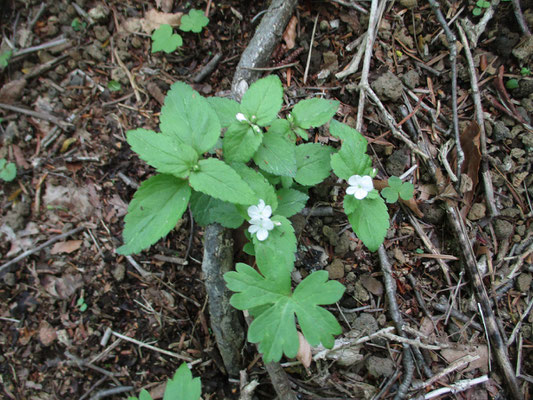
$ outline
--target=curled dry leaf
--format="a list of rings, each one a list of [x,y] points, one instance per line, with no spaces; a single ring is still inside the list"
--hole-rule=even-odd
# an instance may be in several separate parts
[[[462,372],[467,372],[476,369],[480,369],[484,373],[488,373],[488,349],[486,345],[482,344],[476,345],[460,345],[455,348],[450,348],[441,350],[441,355],[449,364],[467,355],[478,356],[480,357],[478,359],[468,364],[465,369],[462,370]]]
[[[49,346],[56,340],[57,336],[55,329],[46,321],[43,320],[40,325],[39,330],[39,340],[41,341],[42,345],[46,347]]]
[[[83,280],[81,274],[72,275],[70,274],[66,274],[59,278],[51,275],[47,275],[41,280],[41,284],[50,295],[63,299],[66,299],[73,295],[77,289],[83,285]]]
[[[54,254],[66,253],[68,254],[73,252],[79,249],[81,245],[82,241],[83,240],[68,240],[70,241],[59,242],[55,243],[53,247],[50,252],[51,254],[56,255]]]
[[[298,332],[299,342],[299,349],[297,354],[296,357],[302,364],[305,368],[309,368],[311,364],[312,358],[311,348],[309,344],[305,338],[302,333]]]
[[[365,289],[377,296],[381,296],[383,293],[383,285],[380,281],[368,274],[364,274],[366,275],[361,276],[361,282]]]
[[[172,13],[160,12],[155,9],[152,9],[145,13],[145,17],[141,19],[140,22],[142,28],[145,33],[150,34],[162,24],[167,24],[173,26],[177,26],[180,20],[183,13]]]
[[[294,48],[296,43],[296,33],[297,19],[294,15],[289,22],[283,34],[283,40],[285,41],[286,47],[289,50]]]

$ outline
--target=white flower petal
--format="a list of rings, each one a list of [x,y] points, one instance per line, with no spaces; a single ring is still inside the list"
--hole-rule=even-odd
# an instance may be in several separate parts
[[[358,185],[360,181],[361,177],[358,175],[352,175],[348,180],[348,184],[352,186]]]
[[[264,241],[268,236],[268,230],[264,229],[259,229],[256,236],[259,241]]]
[[[350,186],[346,189],[346,193],[350,195],[354,195],[357,189],[355,186]]]
[[[250,234],[256,233],[259,229],[260,231],[260,226],[255,224],[251,224],[248,229],[248,230]]]
[[[236,119],[241,122],[243,122],[247,121],[247,119],[243,113],[237,113],[236,115]]]
[[[249,207],[248,207],[247,211],[249,216],[251,219],[260,217],[260,211],[258,207],[259,206],[253,205]]]
[[[365,198],[368,194],[368,193],[366,190],[359,188],[355,190],[354,197],[357,199],[361,200]]]
[[[362,188],[363,188],[368,191],[374,190],[372,178],[369,176],[363,176],[360,183]]]
[[[265,219],[264,221],[263,219],[261,226],[265,229],[270,230],[274,229],[274,222],[269,219]]]

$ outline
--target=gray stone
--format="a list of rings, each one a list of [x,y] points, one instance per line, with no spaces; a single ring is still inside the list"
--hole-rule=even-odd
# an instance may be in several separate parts
[[[409,88],[412,89],[418,86],[420,81],[420,77],[417,71],[413,69],[411,70],[410,70],[404,74],[403,73],[402,79],[403,83]]]
[[[359,331],[358,334],[361,336],[366,336],[372,334],[378,330],[378,323],[372,315],[367,313],[363,313],[353,321],[353,328]]]
[[[532,92],[533,94],[533,80],[527,79],[520,79],[518,85],[518,87],[510,91],[512,95],[515,99],[516,98],[520,99],[528,97]]]
[[[355,283],[354,287],[354,291],[353,295],[356,300],[362,303],[363,303],[367,302],[370,298],[370,296],[368,292],[363,286],[360,280],[359,280]]]
[[[402,95],[402,84],[400,80],[396,75],[389,71],[388,71],[376,79],[371,85],[373,89],[380,98],[387,100],[396,101],[400,99]]]
[[[350,233],[346,231],[340,236],[337,244],[334,248],[334,250],[335,254],[339,256],[343,256],[350,250],[351,244],[356,242],[351,241],[350,238]]]
[[[517,59],[523,63],[527,63],[528,60],[531,59],[533,52],[533,36],[523,36],[526,38],[522,40],[513,48],[512,53]]]
[[[94,43],[92,44],[87,46],[85,49],[88,55],[94,59],[98,61],[103,61],[105,60],[105,56],[100,45]]]
[[[513,224],[506,220],[502,219],[496,219],[494,223],[494,230],[496,237],[500,240],[504,240],[509,238],[513,233],[514,228]]]
[[[409,160],[409,156],[407,152],[403,149],[398,149],[391,154],[388,158],[386,162],[386,169],[389,175],[400,176],[405,171],[407,164]]]
[[[530,148],[530,151],[532,147],[533,149],[533,132],[527,131],[520,135],[519,134],[519,138],[525,146]]]
[[[501,141],[502,141],[511,137],[511,133],[509,128],[501,121],[496,121],[493,128],[492,137],[496,142]]]
[[[110,34],[108,30],[105,26],[99,25],[98,25],[93,28],[96,39],[103,43],[104,42],[110,37]]]
[[[369,374],[377,378],[382,377],[388,377],[392,376],[396,368],[396,366],[393,361],[388,358],[383,358],[375,356],[370,356],[365,363]]]
[[[10,286],[14,286],[16,282],[15,275],[14,273],[9,272],[4,275],[3,280],[6,285],[12,287]]]
[[[110,9],[101,4],[100,4],[95,7],[91,9],[90,9],[88,13],[91,18],[97,22],[101,23],[102,22],[106,22],[110,14]]]
[[[24,228],[25,224],[25,219],[30,213],[30,205],[26,202],[22,201],[13,204],[12,209],[7,212],[4,218],[3,222],[5,223],[16,232]]]
[[[516,285],[518,290],[523,293],[525,293],[529,292],[533,278],[531,274],[527,273],[523,273],[518,276],[518,277],[516,281]]]
[[[325,267],[329,274],[329,279],[335,280],[336,279],[342,279],[344,276],[345,271],[343,262],[339,259],[334,259],[332,263],[329,266]]]
[[[410,8],[408,9],[414,8],[418,5],[417,0],[400,0],[399,2],[403,7]]]
[[[124,264],[118,264],[113,268],[112,273],[113,276],[116,281],[120,282],[124,280],[126,268],[125,268]]]

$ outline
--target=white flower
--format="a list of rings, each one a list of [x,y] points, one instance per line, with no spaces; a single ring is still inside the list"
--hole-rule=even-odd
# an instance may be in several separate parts
[[[236,119],[241,122],[249,122],[245,115],[242,113],[237,113],[236,115]]]
[[[356,199],[361,200],[367,197],[368,193],[374,189],[372,179],[370,176],[366,176],[352,175],[348,180],[349,187],[347,188],[346,193],[350,195],[353,195]]]
[[[252,234],[256,233],[257,240],[262,241],[266,239],[270,230],[274,229],[274,223],[270,219],[272,214],[272,210],[271,206],[265,204],[264,200],[260,199],[259,204],[250,206],[247,211],[250,218],[250,226],[247,230]]]

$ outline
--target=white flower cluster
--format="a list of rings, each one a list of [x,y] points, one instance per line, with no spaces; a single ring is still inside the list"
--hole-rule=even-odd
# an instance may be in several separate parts
[[[270,218],[272,214],[272,210],[271,206],[265,204],[264,200],[260,199],[258,205],[253,205],[248,208],[247,211],[250,218],[249,222],[250,224],[248,231],[252,234],[256,233],[256,236],[259,241],[264,241],[268,237],[269,231],[274,228],[274,224]]]
[[[346,193],[350,195],[353,195],[356,199],[361,200],[367,197],[368,193],[374,189],[373,184],[372,178],[370,176],[366,176],[352,175],[348,180],[349,187],[347,188]]]

